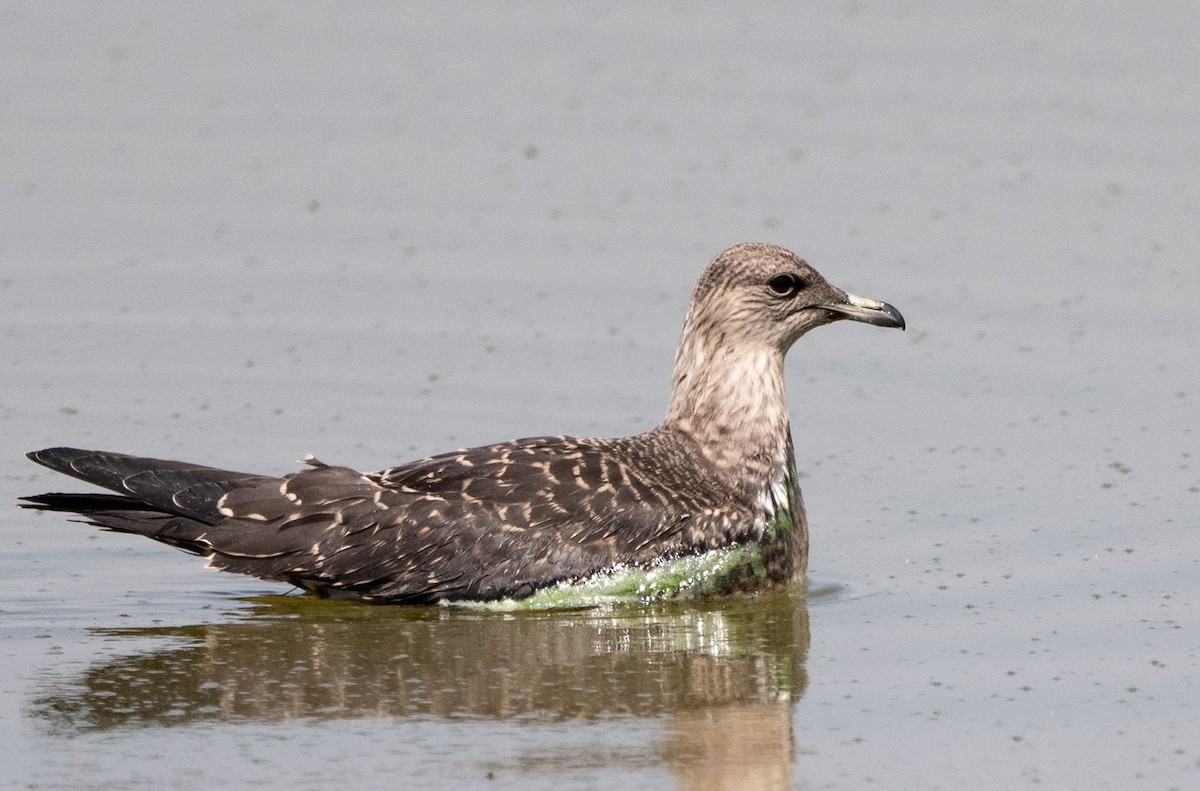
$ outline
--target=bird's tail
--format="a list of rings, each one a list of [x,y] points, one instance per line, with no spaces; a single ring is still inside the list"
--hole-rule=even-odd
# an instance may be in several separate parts
[[[41,495],[21,497],[17,506],[30,509],[77,514],[87,523],[107,530],[143,535],[198,555],[210,555],[213,547],[200,537],[208,526],[203,523],[169,512],[127,496],[102,494],[46,493]]]
[[[27,454],[30,459],[51,469],[113,491],[118,494],[50,493],[22,498],[19,506],[39,510],[79,514],[87,523],[110,530],[143,535],[197,554],[208,555],[213,551],[206,535],[210,527],[225,518],[220,510],[220,499],[229,491],[268,480],[266,476],[228,471],[188,463],[71,448],[51,448]]]
[[[211,524],[221,519],[218,503],[222,496],[232,490],[264,480],[266,476],[224,470],[183,462],[141,457],[109,452],[60,447],[31,452],[27,457],[48,468],[110,490],[155,508]]]

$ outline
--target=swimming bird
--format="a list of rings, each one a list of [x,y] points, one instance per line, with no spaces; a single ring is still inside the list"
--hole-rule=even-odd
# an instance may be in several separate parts
[[[770,589],[790,585],[806,572],[809,532],[797,478],[784,384],[784,354],[807,330],[842,319],[904,330],[902,315],[889,304],[847,293],[829,283],[806,262],[782,247],[747,242],[722,251],[709,263],[693,289],[677,350],[667,414],[660,426],[624,438],[535,437],[451,452],[367,473],[306,458],[307,468],[281,477],[98,451],[51,447],[27,455],[41,465],[110,490],[116,494],[46,494],[23,498],[26,508],[76,513],[92,524],[112,531],[139,534],[208,558],[209,567],[285,582],[321,596],[383,603],[537,602],[548,605],[628,598],[650,599]]]

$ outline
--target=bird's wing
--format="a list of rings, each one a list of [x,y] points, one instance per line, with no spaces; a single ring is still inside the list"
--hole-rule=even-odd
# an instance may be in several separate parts
[[[523,596],[561,579],[585,575],[621,563],[635,563],[698,549],[696,513],[702,504],[666,495],[677,482],[660,480],[654,467],[639,464],[622,441],[537,438],[451,453],[368,474],[309,460],[310,468],[282,478],[223,471],[196,465],[99,452],[53,449],[30,455],[42,464],[122,493],[125,497],[86,495],[45,495],[30,502],[36,507],[73,511],[106,528],[142,534],[207,556],[214,567],[293,583],[321,594],[338,594],[376,600],[412,602]]]
[[[668,495],[669,488],[650,471],[632,461],[619,440],[585,440],[545,436],[445,454],[363,476],[372,486],[369,505],[365,488],[352,512],[347,509],[331,532],[324,566],[337,572],[338,586],[365,585],[393,600],[481,599],[525,595],[561,579],[582,576],[621,563],[635,563],[694,550],[693,505]],[[304,502],[308,496],[295,488],[313,474],[306,471],[287,481],[288,491]],[[238,492],[226,498],[232,507]]]

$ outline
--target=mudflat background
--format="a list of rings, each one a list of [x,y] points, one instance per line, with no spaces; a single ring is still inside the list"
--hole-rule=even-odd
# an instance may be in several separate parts
[[[1200,435],[1200,266],[1200,62],[1195,5],[842,3],[816,6],[676,4],[660,9],[579,5],[22,3],[0,2],[0,486],[6,500],[72,485],[23,459],[30,449],[65,443],[283,474],[305,453],[368,470],[448,448],[545,433],[624,435],[655,425],[665,405],[674,345],[692,282],[713,253],[737,241],[772,241],[798,251],[839,286],[898,305],[910,323],[906,334],[840,323],[803,338],[788,358],[792,422],[814,542],[807,589],[747,601],[511,615],[335,605],[288,595],[285,587],[207,571],[195,557],[14,508],[0,515],[0,781],[17,788],[397,787],[560,788],[1189,788],[1200,784]]]

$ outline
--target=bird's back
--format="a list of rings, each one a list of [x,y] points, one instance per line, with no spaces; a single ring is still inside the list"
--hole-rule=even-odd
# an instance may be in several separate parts
[[[618,565],[641,567],[664,558],[694,554],[752,537],[761,521],[753,503],[727,487],[684,436],[658,429],[632,437],[616,439],[537,437],[453,452],[366,474],[309,460],[309,468],[282,478],[229,472],[202,466],[108,453],[56,448],[29,454],[38,463],[119,492],[124,496],[45,495],[30,501],[36,508],[76,511],[101,527],[145,535],[210,557],[211,567],[289,582],[322,595],[347,596],[369,601],[418,602],[520,598],[564,580],[579,579]]]

